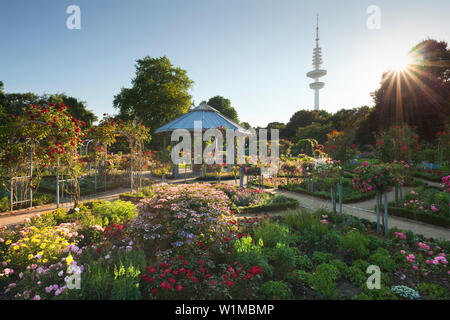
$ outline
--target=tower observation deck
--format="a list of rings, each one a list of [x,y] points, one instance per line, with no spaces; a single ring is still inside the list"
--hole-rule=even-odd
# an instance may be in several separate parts
[[[326,70],[320,68],[323,62],[321,49],[319,46],[319,18],[317,14],[316,38],[316,46],[313,50],[313,64],[314,70],[307,73],[307,77],[314,79],[315,81],[310,84],[310,88],[315,91],[314,102],[314,110],[319,110],[319,90],[325,86],[325,82],[320,82],[319,79],[327,74]]]

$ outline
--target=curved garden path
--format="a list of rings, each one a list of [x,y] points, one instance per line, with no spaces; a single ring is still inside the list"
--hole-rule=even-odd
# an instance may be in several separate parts
[[[429,238],[450,240],[450,229],[427,224],[421,222],[394,216],[389,216],[389,227],[396,227],[403,230],[409,230]],[[24,219],[40,213],[56,209],[56,204],[50,204],[27,209],[17,210],[12,213],[0,213],[0,225],[13,225],[23,223]],[[312,210],[316,210],[321,208],[331,210],[331,201],[314,197],[309,195],[296,193],[277,189],[265,189],[272,193],[290,197],[299,201],[301,207]],[[371,221],[376,221],[376,215],[374,209],[375,203],[375,199],[370,199],[361,202],[343,205],[343,211],[348,214]],[[89,196],[84,197],[81,201],[88,201],[94,199],[112,201],[117,200],[120,194],[129,191],[129,189],[123,188],[119,188],[110,191]],[[185,179],[168,181],[168,183],[185,183]],[[224,180],[223,183],[234,185],[235,180]],[[388,193],[389,201],[394,199],[394,192]],[[67,203],[62,207],[69,207],[72,203]],[[187,182],[196,182],[191,179],[187,179]],[[271,215],[279,215],[282,213],[278,212]],[[405,188],[405,193],[411,189]]]

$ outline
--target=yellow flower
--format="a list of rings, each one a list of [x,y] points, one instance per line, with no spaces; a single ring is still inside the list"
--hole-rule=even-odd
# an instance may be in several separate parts
[[[8,240],[4,243],[7,245],[10,245],[12,242],[12,240]]]
[[[46,248],[46,244],[44,243],[43,242],[40,246],[41,249],[45,249]]]
[[[48,259],[43,259],[42,262],[44,263],[48,262]]]
[[[13,248],[13,250],[18,250],[21,248],[17,245],[16,244]]]
[[[67,265],[70,265],[73,260],[73,258],[70,253],[69,255],[66,259]]]
[[[33,259],[34,256],[31,254],[29,254],[28,257],[29,260]]]

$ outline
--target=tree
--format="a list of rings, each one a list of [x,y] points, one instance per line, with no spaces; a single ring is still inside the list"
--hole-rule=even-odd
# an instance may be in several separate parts
[[[87,126],[91,126],[97,119],[96,115],[91,111],[86,109],[86,102],[83,102],[73,97],[68,96],[65,94],[56,94],[48,95],[48,94],[40,96],[29,91],[28,93],[0,93],[0,114],[2,107],[5,114],[23,114],[23,106],[33,105],[40,106],[53,104],[70,106],[70,114],[77,119],[85,122]]]
[[[319,144],[323,144],[327,139],[327,134],[332,131],[332,129],[331,125],[327,124],[322,124],[315,122],[310,125],[303,127],[297,129],[297,133],[295,139],[297,141],[310,138],[316,140]]]
[[[80,101],[73,97],[69,96],[65,94],[55,94],[53,95],[45,95],[41,97],[41,100],[44,100],[44,104],[51,104],[53,103],[59,105],[63,104],[70,107],[70,111],[71,115],[77,119],[81,120],[85,122],[87,127],[91,127],[95,121],[99,120],[96,115],[86,107],[87,103],[83,101]]]
[[[193,82],[187,75],[186,70],[173,66],[169,59],[165,56],[157,58],[147,57],[137,60],[136,67],[136,74],[132,81],[132,88],[122,88],[119,94],[115,95],[113,103],[114,107],[119,110],[119,114],[122,119],[126,120],[135,118],[143,122],[146,126],[150,126],[152,131],[182,115],[188,111],[191,104],[191,97],[187,91],[192,87]]]
[[[405,124],[416,127],[418,132],[419,136],[429,141],[433,141],[437,132],[444,129],[445,123],[449,123],[450,107],[450,52],[446,42],[429,39],[418,43],[409,53],[413,61],[411,65],[403,71],[389,71],[384,73],[382,79],[380,87],[374,94],[375,108],[374,113],[367,122],[374,121],[377,125],[377,129],[384,129],[394,125],[401,126]]]
[[[305,127],[311,125],[314,121],[322,124],[326,122],[330,116],[329,113],[323,110],[318,111],[304,110],[300,110],[295,113],[290,119],[285,128],[281,131],[280,136],[285,139],[292,140],[295,136],[298,128]]]
[[[271,122],[267,125],[267,129],[277,129],[281,130],[285,129],[286,125],[284,123],[276,122]]]
[[[231,106],[231,101],[228,99],[218,95],[209,99],[207,103],[209,105],[217,110],[225,116],[237,123],[239,123],[239,120],[237,112],[233,106]]]

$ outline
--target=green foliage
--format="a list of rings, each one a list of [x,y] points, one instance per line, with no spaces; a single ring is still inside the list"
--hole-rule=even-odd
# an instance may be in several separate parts
[[[80,260],[87,265],[87,270],[81,274],[81,290],[66,290],[64,298],[72,299],[75,298],[79,299],[102,300],[110,299],[113,300],[136,300],[140,298],[140,291],[139,286],[141,277],[140,276],[145,269],[146,263],[143,251],[135,250],[128,252],[123,249],[115,249],[110,255],[110,259],[99,259],[95,250],[88,250]]]
[[[191,103],[191,97],[187,91],[192,87],[193,82],[187,75],[186,71],[178,67],[174,67],[167,57],[152,58],[147,56],[136,61],[136,74],[132,81],[132,88],[122,88],[120,93],[114,97],[113,103],[115,108],[119,109],[119,113],[122,118],[127,119],[136,117],[154,130],[187,112]]]
[[[343,276],[348,273],[348,268],[349,268],[346,264],[346,263],[341,260],[337,259],[334,259],[330,261],[329,262],[330,265],[335,267],[339,272],[340,275]]]
[[[279,243],[287,243],[289,240],[289,229],[287,226],[272,222],[267,219],[257,227],[254,233],[254,239],[262,239],[265,247],[273,248]]]
[[[381,247],[376,250],[374,254],[373,254],[369,257],[369,261],[371,264],[379,266],[382,271],[392,272],[395,271],[396,267],[395,261],[391,258],[392,254],[387,250]]]
[[[231,106],[231,101],[228,99],[218,95],[213,97],[208,100],[207,104],[217,110],[225,116],[237,123],[239,123],[239,120],[237,112],[233,106]]]
[[[360,286],[365,283],[366,283],[367,279],[367,277],[366,273],[357,266],[355,265],[351,265],[353,266],[348,267],[347,271],[343,275],[344,277],[350,281],[353,285]]]
[[[303,210],[293,211],[288,213],[285,218],[285,223],[294,230],[298,231],[303,234],[306,231],[311,231],[318,235],[323,235],[328,231],[328,227],[325,224],[321,223],[317,216],[308,212]]]
[[[355,258],[361,258],[366,256],[369,252],[367,248],[368,240],[366,236],[355,230],[351,230],[344,236],[340,238],[339,248],[346,253]]]
[[[374,289],[372,290],[368,289],[366,284],[364,283],[361,287],[362,291],[359,295],[354,298],[357,300],[395,300],[397,299],[395,295],[392,291],[388,286],[383,285],[382,284],[380,289]]]
[[[284,275],[296,268],[297,257],[300,255],[298,248],[293,247],[289,247],[286,243],[277,243],[276,247],[269,250],[268,251],[269,262],[274,266],[277,273],[284,277]]]
[[[92,208],[92,213],[96,216],[101,217],[104,226],[115,224],[120,224],[130,220],[137,216],[136,206],[128,201],[117,200],[114,202],[105,202]]]
[[[307,272],[303,270],[294,270],[286,276],[285,281],[290,284],[293,289],[295,295],[296,294],[305,294],[308,288],[310,287],[312,278],[312,274]]]
[[[272,300],[289,300],[293,299],[293,295],[291,290],[289,288],[284,282],[280,281],[267,281],[261,286],[260,290],[260,294],[263,299]]]
[[[273,268],[268,262],[263,253],[262,249],[264,244],[261,238],[256,244],[249,235],[240,239],[240,240],[235,241],[234,246],[235,250],[234,251],[235,258],[246,268],[250,268],[256,265],[260,266],[263,270],[263,276],[271,276],[273,273]]]
[[[312,259],[314,263],[318,265],[320,264],[327,263],[335,257],[330,253],[317,251],[313,253]]]
[[[448,290],[441,286],[436,284],[425,283],[421,283],[416,288],[422,296],[425,296],[433,300],[448,300],[450,297]]]
[[[313,269],[313,264],[310,258],[306,255],[298,255],[295,262],[298,269],[303,270],[309,271]]]
[[[328,264],[320,264],[316,269],[311,278],[311,285],[323,298],[328,299],[332,299],[337,297],[337,292],[336,288],[337,284],[336,281],[340,276],[339,270],[335,266]]]

